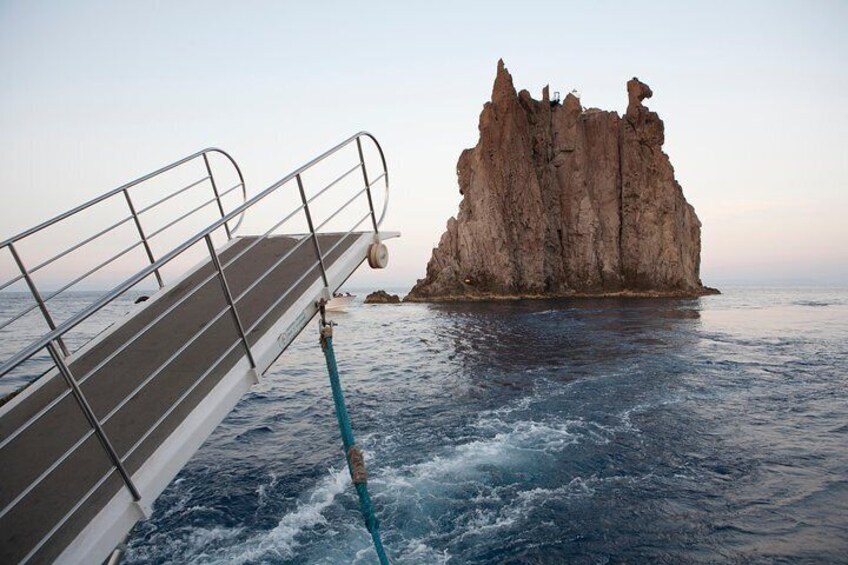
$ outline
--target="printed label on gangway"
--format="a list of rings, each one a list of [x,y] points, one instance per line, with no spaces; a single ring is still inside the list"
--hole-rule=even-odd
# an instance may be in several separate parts
[[[289,326],[288,329],[279,336],[278,341],[281,348],[285,349],[294,339],[306,324],[309,318],[306,311],[302,311],[297,317]]]

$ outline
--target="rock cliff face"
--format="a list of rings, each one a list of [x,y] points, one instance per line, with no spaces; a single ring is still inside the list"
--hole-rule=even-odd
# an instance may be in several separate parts
[[[550,100],[547,86],[540,101],[534,100],[525,89],[517,93],[510,75],[500,60],[491,101],[485,105],[480,117],[478,145],[462,152],[457,165],[462,200],[457,218],[451,218],[428,264],[426,278],[419,280],[406,299],[414,302],[477,298],[621,294],[691,296],[715,292],[700,284],[700,224],[693,208],[686,202],[667,155],[663,154],[664,126],[660,118],[641,103],[652,95],[650,88],[635,78],[627,83],[629,102],[625,115],[594,109],[583,110],[578,98],[570,94],[559,104]]]

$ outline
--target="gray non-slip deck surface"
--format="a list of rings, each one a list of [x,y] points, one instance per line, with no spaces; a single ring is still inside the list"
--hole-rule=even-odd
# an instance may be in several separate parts
[[[231,314],[227,312],[135,395],[133,391],[227,305],[218,279],[214,278],[81,384],[81,388],[100,422],[129,395],[133,397],[102,426],[130,473],[135,472],[246,352],[241,344],[215,366],[216,360],[240,338]],[[66,461],[51,471],[0,520],[0,563],[18,563],[70,512],[74,512],[33,558],[34,562],[52,561],[124,485],[117,472],[112,472],[102,484],[96,485],[113,466],[72,395],[68,394],[0,450],[0,508],[4,508],[65,453],[74,449]],[[236,306],[246,329],[265,316],[247,338],[253,345],[320,276],[313,243],[305,242]],[[164,290],[164,294],[69,365],[77,382],[144,327],[197,286],[214,271],[210,262],[182,282]],[[297,240],[285,236],[265,239],[225,270],[232,293],[237,296],[294,246]],[[0,443],[29,419],[69,389],[60,376],[56,374],[0,419]],[[208,374],[176,408],[127,456],[143,436],[207,370]],[[351,233],[324,261],[328,269],[360,235]],[[242,237],[220,255],[223,264],[256,239]],[[324,254],[343,236],[326,234],[318,237]],[[87,502],[74,509],[75,504],[94,488]],[[279,305],[270,310],[274,301],[291,289]],[[308,275],[294,288],[295,282],[308,271]]]

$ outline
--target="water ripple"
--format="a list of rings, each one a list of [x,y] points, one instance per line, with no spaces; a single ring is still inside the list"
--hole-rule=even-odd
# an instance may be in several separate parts
[[[390,555],[402,563],[845,562],[848,546],[848,291],[733,289],[723,295],[696,300],[577,300],[445,305],[360,306],[337,316],[336,348],[354,427],[367,456],[371,489]],[[247,395],[155,504],[154,517],[135,528],[127,563],[375,563],[345,466],[321,353],[310,326],[256,388]]]

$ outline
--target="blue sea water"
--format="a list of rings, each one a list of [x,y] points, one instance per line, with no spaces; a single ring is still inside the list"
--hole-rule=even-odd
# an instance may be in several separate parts
[[[691,300],[587,299],[442,305],[358,306],[336,316],[335,348],[357,439],[366,452],[370,485],[389,555],[397,563],[848,563],[848,290],[730,288],[723,295]],[[238,405],[158,500],[152,517],[135,528],[126,563],[376,563],[344,462],[316,326],[310,325],[265,377]]]

